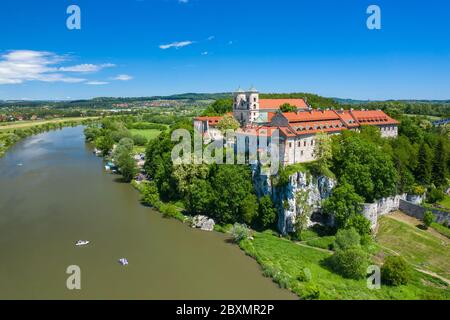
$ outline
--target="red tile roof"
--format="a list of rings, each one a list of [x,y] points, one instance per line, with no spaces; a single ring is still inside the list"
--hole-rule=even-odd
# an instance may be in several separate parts
[[[362,125],[371,125],[371,124],[375,125],[380,124],[380,125],[385,124],[398,124],[400,123],[396,120],[390,117],[382,111],[380,110],[353,110],[349,113]]]
[[[315,121],[330,120],[338,120],[340,119],[338,115],[332,110],[326,110],[322,111],[318,110],[312,110],[310,111],[303,111],[287,113],[283,113],[283,115],[287,118],[290,123],[299,122]]]
[[[194,121],[200,121],[204,122],[208,121],[209,126],[215,126],[224,118],[221,116],[215,116],[213,117],[198,117],[194,118]]]
[[[276,110],[280,108],[283,104],[289,104],[298,108],[299,109],[306,109],[309,107],[308,106],[304,99],[260,99],[260,109],[269,109]]]
[[[336,112],[340,119],[344,122],[347,127],[352,128],[358,127],[360,126],[357,120],[351,115],[349,111],[345,111],[341,110],[343,111],[336,111]]]

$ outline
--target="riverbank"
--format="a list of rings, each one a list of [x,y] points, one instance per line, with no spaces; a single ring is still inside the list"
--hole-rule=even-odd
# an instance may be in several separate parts
[[[80,125],[81,124],[85,125],[98,120],[98,117],[83,117],[81,118],[71,118],[55,119],[40,121],[36,121],[16,122],[9,124],[4,124],[0,125],[0,159],[6,152],[6,151],[19,141],[27,137],[44,132],[52,130],[60,129],[64,127]]]
[[[356,265],[339,264],[357,271],[358,275],[349,279],[344,273],[330,267],[327,263],[328,258],[338,252],[336,248],[336,230],[322,230],[310,229],[302,231],[300,235],[289,235],[293,239],[281,238],[278,233],[271,230],[277,217],[269,200],[262,205],[252,192],[254,187],[248,168],[243,166],[173,166],[170,160],[170,153],[173,147],[170,141],[170,134],[161,134],[158,139],[151,140],[147,146],[145,158],[146,162],[139,175],[139,180],[131,183],[140,191],[142,204],[160,211],[163,216],[177,219],[183,222],[189,222],[191,216],[203,215],[214,219],[217,223],[214,230],[226,233],[228,237],[233,239],[246,254],[252,257],[259,263],[263,274],[284,289],[288,289],[302,299],[401,299],[449,299],[447,284],[432,275],[414,270],[408,284],[396,287],[384,285],[378,290],[370,290],[367,286],[366,265],[383,266],[385,256],[393,255],[390,251],[386,250],[364,230],[364,238],[356,231],[358,239],[351,238],[351,248],[356,249],[361,258]],[[130,133],[120,124],[105,122],[101,129],[89,130],[90,141],[98,142],[98,147],[103,147],[105,153],[114,158],[119,147],[133,144]],[[254,232],[241,225],[230,230],[230,225],[225,224],[236,222],[245,223],[259,230],[269,230],[264,232]],[[267,217],[268,223],[261,224]],[[127,153],[133,151],[129,146]],[[295,170],[304,170],[297,166]],[[296,242],[297,237],[301,242]],[[188,213],[189,217],[183,214]]]
[[[0,266],[0,299],[139,299],[179,299],[183,300],[204,299],[263,299],[295,299],[295,295],[280,289],[268,279],[263,277],[256,262],[227,241],[230,237],[214,232],[203,232],[188,227],[172,219],[167,219],[150,208],[139,204],[140,194],[129,184],[123,183],[118,176],[105,173],[103,160],[94,156],[92,146],[84,142],[82,125],[50,131],[23,139],[10,149],[0,161],[0,250],[3,254]],[[71,265],[78,265],[81,270],[81,290],[68,290],[66,268]],[[75,242],[80,239],[89,240],[90,244],[84,247],[76,247]],[[130,264],[124,268],[117,262],[119,258],[126,258]]]

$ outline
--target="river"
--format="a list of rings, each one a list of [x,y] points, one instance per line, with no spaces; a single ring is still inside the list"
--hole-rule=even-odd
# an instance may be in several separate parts
[[[238,247],[227,242],[227,236],[219,233],[195,230],[175,220],[165,219],[158,213],[140,205],[138,192],[129,184],[120,183],[116,176],[104,172],[102,159],[93,156],[91,147],[84,142],[83,127],[79,126],[36,135],[23,140],[10,149],[0,161],[0,299],[295,299],[288,291],[279,289],[271,280],[263,277],[260,268],[254,260],[246,256]],[[68,290],[66,286],[67,275],[66,270],[69,265],[78,265],[81,271],[81,290]],[[80,239],[92,241],[87,247],[75,247],[75,242]],[[118,263],[118,258],[127,258],[130,264],[124,267]]]

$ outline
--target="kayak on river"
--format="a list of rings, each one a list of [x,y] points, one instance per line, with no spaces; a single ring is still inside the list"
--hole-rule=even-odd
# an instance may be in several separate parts
[[[76,243],[76,246],[84,246],[90,243],[90,241],[80,240],[79,239]]]
[[[128,260],[125,258],[121,258],[120,260],[119,258],[119,263],[123,266],[128,265]]]

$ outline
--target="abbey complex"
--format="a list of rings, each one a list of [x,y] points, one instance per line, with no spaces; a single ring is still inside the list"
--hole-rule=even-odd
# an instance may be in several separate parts
[[[237,134],[251,134],[271,136],[273,130],[278,130],[280,145],[280,161],[285,165],[314,161],[315,159],[314,150],[316,134],[322,132],[329,134],[338,134],[346,130],[358,130],[365,125],[380,127],[382,137],[397,137],[399,122],[380,110],[335,110],[329,109],[321,110],[313,109],[305,99],[260,99],[259,93],[254,87],[247,91],[239,89],[234,93],[233,110],[232,116],[241,124]],[[196,117],[194,121],[194,126],[203,136],[206,141],[222,139],[222,133],[217,127],[223,117]],[[291,112],[282,112],[280,108],[287,105],[295,110]]]

